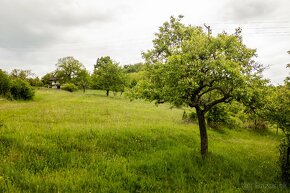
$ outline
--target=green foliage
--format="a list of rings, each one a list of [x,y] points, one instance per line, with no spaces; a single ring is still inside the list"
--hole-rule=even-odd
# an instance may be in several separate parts
[[[40,77],[35,77],[37,78],[28,78],[27,80],[31,86],[40,87],[44,85],[43,82],[38,78]]]
[[[40,87],[44,85],[42,81],[37,77],[36,76],[31,70],[14,69],[13,69],[10,75],[11,78],[16,79],[14,78],[23,80],[27,82],[32,86]]]
[[[55,75],[52,71],[51,73],[48,73],[44,75],[41,79],[42,82],[44,86],[49,86],[50,84],[50,79],[53,77],[55,77]]]
[[[201,27],[187,26],[181,23],[182,15],[177,18],[171,17],[169,22],[165,22],[159,29],[159,32],[155,34],[156,38],[153,41],[153,49],[143,53],[147,66],[146,73],[146,77],[144,81],[139,81],[138,85],[134,88],[135,98],[141,98],[159,103],[168,102],[177,106],[188,106],[196,109],[201,133],[201,153],[206,156],[207,150],[207,138],[205,122],[205,115],[211,108],[220,103],[228,103],[234,99],[245,98],[247,91],[253,87],[252,82],[261,80],[261,75],[263,67],[255,62],[252,58],[256,55],[254,49],[250,49],[245,46],[242,41],[241,30],[238,28],[234,34],[229,34],[225,33],[219,34],[215,37],[208,30],[208,33],[204,32]]]
[[[186,122],[196,123],[197,121],[197,116],[196,112],[189,111],[188,113],[188,111],[184,111],[183,115],[182,116],[182,120],[184,120]]]
[[[28,100],[32,99],[34,95],[34,91],[28,82],[23,79],[17,78],[16,76],[12,76],[12,78],[9,77],[6,73],[1,70],[0,71],[0,95],[9,99],[20,100]]]
[[[139,72],[143,70],[145,66],[143,63],[135,63],[137,64],[129,65],[124,65],[123,69],[122,69],[124,73],[135,73]]]
[[[128,73],[126,74],[128,78],[128,87],[132,89],[132,88],[136,86],[138,82],[144,78],[144,73],[146,72],[142,71],[140,71],[138,72]]]
[[[123,92],[125,88],[126,84],[126,77],[122,70],[116,62],[112,61],[112,59],[108,56],[107,56],[105,57],[98,58],[96,63],[94,66],[94,71],[93,75],[94,87],[95,88],[108,91],[107,92],[107,96],[109,95],[109,91],[112,91],[117,92],[119,91]]]
[[[255,54],[255,50],[247,48],[241,41],[241,34],[237,31],[234,35],[229,35],[225,33],[217,35],[217,37],[209,36],[199,27],[186,26],[179,22],[181,18],[175,18],[171,17],[170,23],[166,22],[160,29],[159,33],[156,33],[156,39],[153,40],[154,48],[143,54],[148,65],[147,72],[147,83],[148,89],[153,92],[151,97],[145,96],[143,97],[150,100],[167,101],[176,105],[182,105],[200,108],[207,112],[213,106],[221,102],[228,102],[244,92],[246,92],[251,80],[260,76],[260,68],[252,59]]]
[[[219,124],[224,124],[230,120],[230,112],[227,110],[226,105],[222,104],[218,104],[210,109],[207,115],[207,122],[210,127],[215,128],[217,128],[221,125]]]
[[[71,83],[67,83],[63,85],[62,85],[61,89],[64,90],[71,92],[77,91],[78,89],[78,88],[75,84]]]
[[[78,73],[76,80],[76,82],[75,80],[77,86],[83,90],[84,93],[89,86],[90,86],[91,82],[91,77],[89,73],[86,69],[81,69]]]
[[[288,82],[286,77],[285,84],[282,86],[274,87],[270,87],[271,91],[269,95],[268,96],[268,101],[266,108],[266,115],[269,121],[273,123],[277,124],[278,127],[281,128],[285,135],[290,135],[290,87],[289,80]]]
[[[245,113],[246,109],[246,107],[241,103],[236,101],[232,101],[229,103],[221,103],[215,106],[210,110],[209,111],[207,115],[207,121],[209,126],[213,128],[225,127],[230,128],[244,128],[248,127],[248,120],[252,121],[253,120],[251,116],[248,115],[250,114]]]
[[[36,76],[30,71],[32,70],[13,69],[10,75],[12,76],[10,77],[17,78],[24,80],[29,80],[27,79],[33,76]]]
[[[11,95],[12,99],[17,100],[31,100],[35,94],[33,89],[29,84],[29,83],[21,79],[17,78],[15,79],[13,79],[12,82],[10,90]]]
[[[129,88],[132,88],[136,86],[138,82],[136,81],[138,80],[134,79],[130,82]]]
[[[84,69],[84,65],[77,60],[70,56],[62,58],[59,59],[57,64],[56,65],[57,68],[55,73],[58,80],[61,84],[68,83],[73,83],[77,85],[78,83],[79,74],[82,74],[82,72]]]
[[[9,77],[5,72],[0,69],[0,96],[2,96],[6,97],[10,93],[11,81]]]
[[[241,93],[238,98],[241,104],[245,107],[244,111],[248,116],[247,123],[248,121],[248,127],[257,131],[262,132],[266,131],[268,129],[267,122],[267,114],[266,116],[267,110],[267,105],[272,102],[270,101],[269,100],[268,95],[272,94],[270,89],[268,85],[266,85],[270,82],[267,80],[257,79],[253,79],[251,83],[250,82],[250,86],[247,90],[247,92]]]
[[[289,173],[290,167],[290,112],[290,80],[289,76],[286,78],[283,86],[280,86],[271,88],[272,90],[271,95],[267,96],[269,97],[269,102],[267,105],[267,110],[266,115],[268,119],[269,120],[273,123],[274,123],[282,130],[284,134],[284,138],[280,145],[280,161],[281,175],[283,182],[289,186],[290,186],[290,171]],[[290,65],[287,66],[289,69]]]
[[[276,180],[278,169],[274,162],[278,161],[278,155],[277,146],[281,137],[273,132],[266,136],[257,135],[247,130],[234,130],[224,129],[223,133],[212,130],[208,130],[212,151],[204,161],[199,154],[199,138],[198,127],[193,124],[185,124],[180,119],[183,113],[183,109],[171,108],[169,104],[161,104],[158,109],[152,104],[142,101],[137,101],[130,102],[125,98],[118,96],[113,98],[101,96],[101,91],[89,90],[84,94],[80,92],[70,93],[59,90],[45,89],[38,89],[33,103],[0,101],[1,108],[0,115],[5,121],[5,127],[0,128],[0,192],[43,192],[144,192],[162,192],[166,193],[181,192],[187,193],[198,192],[229,192],[290,192]]]

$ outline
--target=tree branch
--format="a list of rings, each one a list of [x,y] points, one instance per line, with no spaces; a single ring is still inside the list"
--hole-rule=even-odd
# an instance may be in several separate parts
[[[207,105],[205,105],[205,107],[203,111],[206,112],[210,110],[211,108],[217,104],[222,103],[222,102],[229,103],[232,99],[233,101],[233,97],[231,95],[227,94],[226,93],[223,97],[212,102]]]

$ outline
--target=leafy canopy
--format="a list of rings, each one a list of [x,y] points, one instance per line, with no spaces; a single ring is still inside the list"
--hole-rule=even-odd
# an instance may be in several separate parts
[[[61,84],[66,83],[72,83],[77,84],[77,79],[79,75],[84,68],[84,66],[82,63],[70,56],[62,58],[59,59],[57,64],[56,65],[57,67],[56,72],[56,76]]]
[[[207,112],[215,105],[222,102],[228,102],[234,99],[242,99],[246,98],[247,90],[254,87],[253,80],[259,81],[261,78],[262,67],[251,59],[255,56],[255,50],[247,48],[242,42],[241,30],[237,29],[235,34],[230,35],[226,33],[219,34],[215,37],[209,32],[207,33],[200,27],[187,26],[181,23],[182,15],[177,18],[171,17],[170,22],[166,22],[160,27],[155,39],[153,41],[153,49],[143,53],[147,66],[147,79],[137,86],[137,97],[159,102],[169,102],[175,105],[184,105],[201,109],[203,112]]]
[[[108,96],[109,92],[110,91],[115,91],[115,92],[119,91],[123,91],[125,86],[125,76],[118,64],[119,63],[114,62],[109,56],[105,56],[105,57],[98,58],[96,63],[94,66],[94,72],[93,77],[95,85],[95,87],[99,89],[106,90]]]
[[[288,140],[290,144],[290,76],[287,76],[284,81],[284,85],[272,88],[272,94],[269,99],[268,98],[269,103],[267,103],[268,116],[269,120],[277,125],[284,133],[288,139]],[[286,67],[290,69],[290,64],[289,63]]]
[[[155,34],[156,38],[153,41],[153,49],[143,53],[147,66],[146,79],[138,83],[133,89],[133,96],[137,98],[142,98],[159,103],[168,102],[174,105],[179,106],[183,105],[195,108],[197,115],[199,125],[201,144],[201,153],[204,158],[207,154],[208,150],[208,142],[205,115],[209,110],[220,103],[227,103],[235,99],[242,101],[248,101],[253,95],[247,93],[252,93],[257,83],[263,82],[261,78],[262,66],[254,62],[255,50],[247,48],[242,42],[241,29],[237,29],[234,34],[223,33],[213,36],[209,27],[207,33],[200,27],[187,26],[181,23],[182,15],[177,18],[171,17],[170,21],[165,23],[159,28],[159,32]]]

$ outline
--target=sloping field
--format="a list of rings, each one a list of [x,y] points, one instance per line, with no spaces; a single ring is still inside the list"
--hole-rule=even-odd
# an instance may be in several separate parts
[[[0,100],[0,120],[3,120],[4,126],[0,128],[0,192],[232,192],[288,192],[285,188],[280,185],[277,179],[278,144],[280,137],[271,132],[262,135],[251,131],[233,129],[224,129],[220,131],[209,130],[209,148],[210,154],[206,160],[202,160],[199,151],[199,134],[198,127],[194,124],[185,123],[181,120],[183,109],[170,109],[170,105],[161,105],[157,107],[154,104],[142,101],[131,101],[125,97],[115,96],[106,97],[104,92],[94,91],[71,93],[57,90],[41,89],[36,92],[35,101],[21,102]]]

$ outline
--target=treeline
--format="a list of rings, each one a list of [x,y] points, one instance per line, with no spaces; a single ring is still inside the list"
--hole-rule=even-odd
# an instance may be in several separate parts
[[[81,89],[85,92],[89,88],[102,90],[106,91],[106,95],[109,96],[111,90],[115,94],[118,92],[124,93],[126,87],[132,88],[132,86],[136,85],[137,81],[141,78],[142,74],[140,71],[142,71],[144,64],[140,63],[132,65],[126,65],[123,67],[117,62],[112,60],[109,56],[102,57],[97,59],[96,63],[93,68],[93,72],[91,75],[89,72],[80,61],[70,56],[68,57],[60,58],[56,66],[56,70],[43,76],[41,80],[44,86],[50,86],[52,81],[55,81],[56,86],[61,88],[72,92]]]
[[[4,97],[11,100],[20,100],[20,99],[24,100],[28,100],[32,99],[34,95],[34,91],[33,89],[27,80],[27,78],[29,71],[13,70],[11,74],[9,75],[5,72],[0,69],[0,96]]]
[[[125,89],[134,87],[143,76],[144,64],[140,63],[122,66],[117,62],[112,60],[109,56],[98,58],[93,68],[93,73],[90,74],[83,64],[72,56],[61,58],[57,62],[55,71],[46,74],[40,78],[35,76],[35,74],[30,70],[15,69],[9,74],[1,70],[0,96],[10,99],[16,100],[21,99],[28,100],[33,98],[34,94],[34,87],[54,87],[73,92],[81,89],[84,93],[87,88],[104,90],[107,96],[109,96],[111,90],[115,94],[118,92],[123,93]]]

